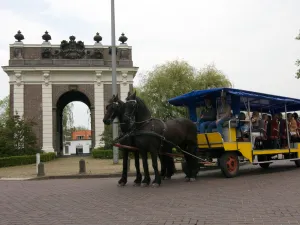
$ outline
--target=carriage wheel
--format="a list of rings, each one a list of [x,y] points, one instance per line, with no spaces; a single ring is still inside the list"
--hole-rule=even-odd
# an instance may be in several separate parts
[[[300,167],[300,160],[296,160],[295,162],[294,160],[296,167]]]
[[[261,168],[265,169],[269,168],[270,164],[271,163],[262,163],[260,164],[259,164]]]
[[[271,160],[271,156],[267,155],[258,155],[258,161],[267,161]],[[270,168],[269,167],[271,163],[262,163],[258,165],[260,166],[260,167],[264,169]]]
[[[239,162],[238,155],[234,152],[225,152],[220,158],[219,160],[221,169],[222,172],[225,177],[230,178],[237,176],[237,175],[239,171]]]

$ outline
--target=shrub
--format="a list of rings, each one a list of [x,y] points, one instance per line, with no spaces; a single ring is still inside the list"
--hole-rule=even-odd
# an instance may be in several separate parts
[[[99,147],[100,148],[95,148],[92,152],[92,154],[93,158],[106,159],[113,159],[113,150],[103,150],[103,148]],[[121,159],[123,158],[123,154],[122,150],[119,150],[119,159]],[[134,154],[131,152],[129,152],[129,155],[130,159],[134,159]],[[151,156],[149,152],[148,153],[148,159],[151,159]],[[141,155],[140,158],[141,160]]]
[[[104,131],[101,135],[101,140],[100,138],[101,143],[103,140],[104,144],[104,147],[102,147],[102,150],[108,149],[112,149],[113,145],[112,127],[111,125],[110,125],[105,125],[105,127]]]
[[[32,155],[40,151],[37,146],[37,140],[34,132],[33,131],[33,127],[37,124],[31,120],[25,120],[18,115],[7,118],[5,121],[0,123],[0,157],[20,156],[23,155]]]
[[[94,149],[92,152],[92,154],[93,158],[104,159],[113,159],[113,150],[106,150]],[[119,152],[119,156],[120,160],[122,158],[122,154],[120,150]]]
[[[25,155],[21,156],[16,156],[6,157],[0,158],[0,168],[5,167],[23,165],[32,164],[36,163],[36,155]],[[42,153],[40,156],[40,160],[41,162],[45,162],[50,161],[56,158],[56,154],[52,152],[48,153]]]

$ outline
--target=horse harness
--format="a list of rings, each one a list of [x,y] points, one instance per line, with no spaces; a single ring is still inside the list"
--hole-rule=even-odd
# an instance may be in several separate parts
[[[136,100],[126,100],[126,102],[134,102],[134,109],[131,113],[130,115],[126,114],[123,115],[129,118],[131,126],[129,129],[131,131],[125,134],[122,134],[113,141],[115,144],[117,140],[118,141],[125,139],[126,137],[133,136],[138,136],[142,134],[151,134],[155,136],[160,138],[161,142],[160,143],[160,147],[158,151],[160,154],[161,149],[163,146],[163,144],[166,139],[164,135],[167,130],[167,126],[165,122],[163,120],[151,117],[150,118],[143,121],[137,122],[132,119],[135,113],[138,106]],[[157,132],[155,132],[155,126],[153,122],[155,120],[157,120],[161,122],[163,126],[162,134],[157,134]],[[140,130],[142,128],[148,124],[150,124],[148,123],[152,122],[150,131],[146,131]]]

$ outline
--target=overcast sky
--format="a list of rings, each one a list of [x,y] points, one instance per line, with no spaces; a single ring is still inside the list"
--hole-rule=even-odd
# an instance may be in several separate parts
[[[115,0],[116,28],[116,40],[123,31],[128,38],[127,43],[133,47],[133,56],[134,66],[139,67],[139,73],[152,69],[157,64],[176,59],[184,59],[197,68],[203,67],[207,64],[213,63],[228,76],[236,88],[244,89],[300,98],[300,80],[295,79],[296,66],[294,61],[300,57],[300,41],[295,40],[300,28],[300,0],[165,0]],[[14,42],[14,35],[20,29],[25,37],[24,44],[42,43],[41,37],[47,29],[52,37],[51,44],[59,44],[61,40],[66,39],[71,35],[75,35],[77,40],[82,40],[86,44],[94,44],[93,37],[97,31],[103,37],[102,44],[111,44],[110,29],[110,0],[1,0],[0,18],[2,22],[0,38],[0,65],[7,65],[9,57],[9,44]],[[87,125],[86,106],[82,104],[76,104],[74,109],[75,125]],[[5,97],[9,92],[8,77],[1,69],[0,76],[0,98]]]

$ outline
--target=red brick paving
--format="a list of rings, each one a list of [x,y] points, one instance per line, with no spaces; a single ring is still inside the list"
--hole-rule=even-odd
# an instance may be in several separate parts
[[[47,225],[54,224],[67,225],[76,224],[139,225],[162,224],[166,225],[183,224],[212,225],[234,225],[253,224],[257,225],[282,224],[300,224],[300,169],[295,168],[293,163],[283,166],[272,166],[269,172],[264,172],[257,166],[245,167],[240,176],[232,179],[223,178],[220,172],[211,171],[202,173],[197,182],[193,183],[185,183],[182,174],[177,175],[175,179],[168,181],[164,181],[160,188],[147,188],[133,187],[131,184],[134,178],[130,178],[130,184],[123,188],[117,187],[117,178],[28,181],[0,181],[0,225],[23,225],[32,224]]]

